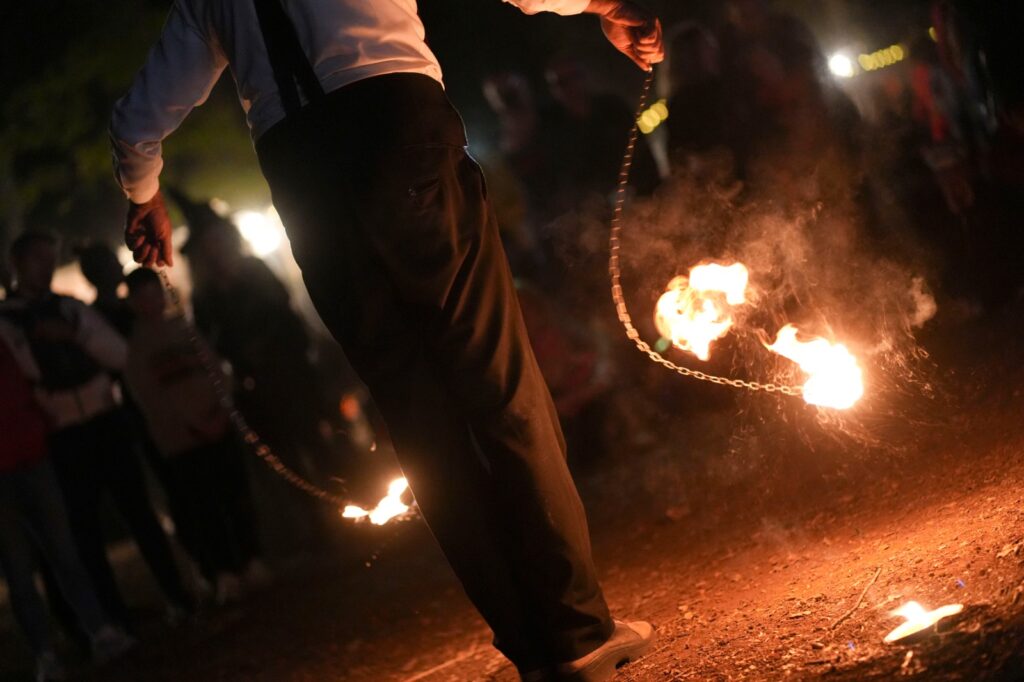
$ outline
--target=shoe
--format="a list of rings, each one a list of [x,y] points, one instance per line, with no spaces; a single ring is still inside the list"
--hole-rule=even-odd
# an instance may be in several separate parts
[[[51,649],[40,654],[36,660],[36,682],[64,682],[67,678],[66,672],[56,653]]]
[[[649,623],[641,621],[627,622],[615,621],[615,629],[609,639],[600,647],[586,656],[557,666],[558,679],[567,682],[604,682],[613,678],[618,668],[638,659],[648,650],[655,640],[655,634],[653,628]]]
[[[100,629],[92,638],[92,651],[95,661],[100,664],[109,662],[125,654],[137,644],[136,640],[120,628],[108,625]]]
[[[238,576],[234,574],[225,572],[217,575],[214,597],[216,605],[222,606],[240,601],[242,594],[242,587],[241,582]]]

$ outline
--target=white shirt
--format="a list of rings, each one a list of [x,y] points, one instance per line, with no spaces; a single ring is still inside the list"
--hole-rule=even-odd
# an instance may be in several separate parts
[[[41,386],[41,372],[24,331],[3,316],[22,315],[29,302],[19,297],[13,297],[0,302],[0,343],[6,343],[26,377],[35,384],[37,400],[50,417],[53,427],[60,428],[81,423],[118,406],[120,397],[109,373],[103,370],[87,381],[70,389],[48,390]],[[100,366],[109,370],[120,371],[124,369],[127,353],[126,342],[106,321],[99,313],[82,302],[68,297],[61,297],[58,306],[62,319],[75,321],[75,342]]]
[[[161,141],[175,130],[193,108],[204,102],[225,68],[230,68],[254,140],[285,117],[252,0],[175,0],[161,35],[126,95],[116,102],[110,126],[116,178],[130,200],[139,204],[150,200],[159,188],[158,177],[162,168]],[[295,26],[301,45],[326,93],[365,78],[394,73],[420,73],[442,82],[441,68],[425,41],[425,31],[417,12],[416,0],[284,0],[285,9]],[[590,0],[506,0],[529,14],[545,11],[566,15],[582,13]]]

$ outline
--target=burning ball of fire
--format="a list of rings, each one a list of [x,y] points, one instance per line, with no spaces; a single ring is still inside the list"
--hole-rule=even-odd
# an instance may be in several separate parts
[[[838,409],[851,408],[864,393],[862,373],[856,359],[844,345],[830,342],[823,338],[817,337],[807,341],[800,341],[797,337],[798,330],[792,325],[786,325],[778,332],[775,344],[767,345],[768,349],[797,363],[809,377],[803,387],[803,398],[810,404]]]
[[[655,322],[660,334],[679,349],[690,352],[702,360],[709,360],[711,343],[727,335],[734,323],[733,311],[736,307],[747,303],[748,269],[741,263],[726,265],[707,263],[690,268],[688,276],[677,276],[669,284],[656,306]],[[809,404],[837,409],[851,408],[864,393],[862,372],[855,358],[844,345],[818,338],[802,341],[798,339],[796,326],[787,324],[778,332],[775,344],[765,344],[768,349],[797,363],[809,376],[803,387],[803,397]]]
[[[732,308],[746,303],[746,291],[749,275],[746,267],[741,262],[726,266],[714,263],[709,263],[692,267],[688,276],[678,276],[669,283],[667,290],[657,302],[655,322],[660,333],[678,348],[692,353],[702,360],[708,360],[710,356],[710,346],[712,342],[725,336],[733,324]]]

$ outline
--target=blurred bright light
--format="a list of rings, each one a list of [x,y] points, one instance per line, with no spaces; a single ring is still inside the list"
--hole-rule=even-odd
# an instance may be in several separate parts
[[[861,68],[866,71],[874,71],[892,66],[904,60],[907,56],[906,51],[901,44],[895,44],[868,54],[860,54],[858,57],[858,62]]]
[[[643,112],[638,120],[638,126],[640,131],[645,134],[650,134],[662,123],[669,118],[669,112],[666,100],[662,99],[656,102]]]
[[[264,257],[276,251],[281,245],[284,235],[284,230],[276,210],[272,207],[264,212],[252,211],[242,211],[234,214],[233,219],[241,234],[257,257]]]
[[[840,78],[849,78],[855,76],[855,66],[853,60],[847,55],[843,53],[835,53],[828,59],[828,67],[832,74]]]

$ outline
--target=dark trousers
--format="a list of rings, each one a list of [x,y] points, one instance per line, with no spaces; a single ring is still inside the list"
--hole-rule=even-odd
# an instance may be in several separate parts
[[[130,614],[118,588],[106,551],[106,541],[100,518],[100,503],[104,494],[108,494],[131,532],[143,557],[155,576],[165,596],[175,605],[185,606],[188,602],[169,542],[153,511],[140,461],[131,446],[128,423],[122,410],[116,409],[100,415],[86,422],[61,429],[54,433],[51,440],[52,461],[62,490],[72,531],[78,551],[91,577],[104,610],[121,623],[128,624]]]
[[[49,462],[44,460],[13,471],[0,473],[0,568],[8,583],[11,607],[37,655],[54,648],[54,643],[46,607],[36,587],[35,574],[39,566],[35,560],[34,549],[40,551],[59,591],[51,592],[51,598],[62,595],[86,635],[93,636],[108,622],[96,596],[89,576],[78,555],[57,481]]]
[[[157,465],[161,480],[164,485],[179,539],[198,564],[204,576],[212,583],[221,572],[240,573],[258,553],[254,513],[245,463],[236,443],[230,437],[221,441],[201,446],[162,460]]]
[[[466,152],[462,123],[438,84],[426,77],[402,74],[368,79],[329,94],[326,100],[274,127],[257,142],[257,153],[315,306],[370,391],[385,420],[419,508],[472,601],[495,632],[495,645],[522,669],[584,656],[609,638],[613,626],[594,570],[585,513],[565,461],[564,442],[553,404],[530,347],[481,172]]]

